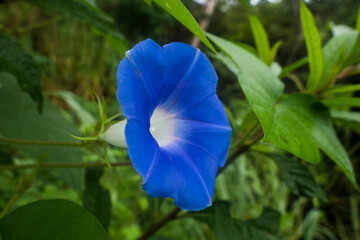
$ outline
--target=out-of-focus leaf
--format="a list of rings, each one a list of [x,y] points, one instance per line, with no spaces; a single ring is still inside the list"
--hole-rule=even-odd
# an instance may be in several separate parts
[[[269,155],[275,162],[278,165],[282,178],[286,184],[295,195],[299,195],[311,198],[316,197],[324,201],[326,201],[325,195],[323,191],[317,183],[314,177],[310,171],[302,164],[292,159],[280,154],[273,154],[275,153]]]
[[[358,112],[337,111],[332,110],[331,113],[331,117],[335,119],[340,120],[344,125],[349,127],[353,130],[360,135],[360,113]]]
[[[144,2],[150,6],[152,6],[152,0],[144,0]]]
[[[322,100],[322,104],[323,103],[328,106],[339,106],[356,107],[360,107],[360,98],[350,97],[339,97],[331,99],[326,99]]]
[[[271,57],[269,40],[266,32],[264,28],[259,19],[255,16],[250,16],[249,18],[251,27],[257,50],[261,59],[268,65],[270,65],[271,61]]]
[[[310,74],[307,83],[307,89],[312,92],[318,89],[324,67],[324,59],[323,54],[321,48],[322,48],[321,43],[321,39],[318,31],[312,14],[306,6],[304,2],[300,0],[300,12],[301,22],[305,39],[308,55],[309,66],[310,70]]]
[[[27,240],[29,239],[46,240],[50,239],[55,240],[104,240],[108,239],[106,233],[99,222],[87,211],[71,201],[65,200],[42,200],[23,206],[1,219],[0,220],[0,232],[4,240],[5,239]]]
[[[337,137],[334,129],[327,109],[312,96],[304,94],[293,94],[288,97],[279,103],[276,102],[283,89],[283,85],[274,75],[268,67],[246,51],[230,42],[215,36],[208,34],[209,38],[227,54],[238,66],[240,70],[238,79],[247,99],[260,121],[264,132],[264,137],[263,141],[274,144],[309,162],[316,163],[320,161],[320,155],[319,148],[323,151],[338,165],[353,184],[357,187],[352,166],[344,148],[341,144]]]
[[[356,30],[360,31],[360,7],[359,5],[358,11],[356,25]]]
[[[274,75],[278,76],[282,71],[282,68],[280,64],[276,62],[273,62],[270,67],[270,68],[274,74]]]
[[[203,31],[198,24],[194,18],[184,5],[182,3],[180,0],[154,0],[156,3],[168,12],[180,22],[196,36],[208,47],[214,52],[216,53],[216,51],[206,37]]]
[[[97,218],[104,228],[104,229],[108,229],[110,221],[111,215],[111,202],[110,195],[109,191],[105,189],[100,185],[99,181],[103,171],[102,169],[87,169],[86,174],[86,180],[85,189],[83,197],[83,207],[88,210]]]
[[[127,42],[124,36],[121,34],[117,32],[113,31],[109,32],[103,31],[95,27],[92,27],[92,32],[96,35],[102,36],[103,37],[110,42],[110,43],[116,52],[122,57],[126,56],[125,55],[125,53],[128,49]]]
[[[114,49],[118,51],[120,55],[124,55],[124,50],[123,52],[120,46],[124,45],[125,39],[116,29],[113,19],[108,16],[99,9],[95,5],[91,4],[86,0],[25,0],[28,2],[43,9],[55,12],[60,14],[67,18],[74,19],[97,28],[94,32],[102,35],[109,40],[112,45]]]
[[[282,72],[280,73],[279,78],[282,78],[288,74],[305,65],[308,63],[308,58],[306,57],[307,58],[303,58],[283,68]]]
[[[360,36],[358,31],[353,30],[338,36],[334,37],[325,45],[323,49],[324,63],[324,71],[320,82],[321,86],[328,86],[334,79],[338,73],[346,67],[350,66],[360,61]]]
[[[2,146],[0,146],[0,165],[12,165],[13,163],[11,155],[9,151],[9,150]]]
[[[360,89],[360,84],[349,84],[351,85],[346,85],[332,88],[328,89],[323,93],[327,94],[335,94],[349,92],[359,91]]]
[[[282,44],[282,42],[283,41],[279,40],[271,47],[270,54],[270,63],[274,62],[277,55],[277,53]]]
[[[264,208],[262,214],[257,218],[246,221],[242,221],[232,218],[229,213],[229,206],[230,206],[228,202],[214,202],[214,204],[209,208],[199,212],[193,214],[194,218],[207,224],[214,230],[216,239],[221,240],[233,240],[244,239],[259,240],[276,239],[276,237],[271,235],[276,235],[279,230],[280,218],[281,216],[279,212],[267,207]]]
[[[30,95],[33,100],[37,102],[37,107],[40,112],[42,111],[43,99],[41,88],[41,73],[33,58],[29,54],[25,53],[21,46],[15,41],[0,32],[0,71],[7,72],[15,76],[22,90],[26,92]]]
[[[250,0],[238,0],[240,3],[246,7],[250,7],[251,5],[249,1]]]
[[[50,95],[53,96],[59,97],[67,103],[70,108],[71,108],[81,124],[81,129],[84,130],[88,127],[90,127],[96,124],[96,119],[85,109],[80,105],[77,99],[77,96],[72,93],[72,92],[61,90],[58,90],[50,92]]]
[[[334,37],[342,35],[353,31],[354,30],[350,27],[346,25],[336,25],[333,23],[330,24],[330,25],[332,33]]]
[[[0,111],[7,114],[0,114],[0,136],[18,139],[63,142],[75,142],[69,134],[80,135],[80,133],[75,126],[66,121],[59,110],[48,101],[44,101],[44,109],[41,115],[36,110],[36,104],[32,101],[28,95],[21,91],[16,84],[16,80],[13,76],[4,73],[0,73]],[[23,152],[36,159],[40,159],[41,154],[44,152],[50,154],[46,161],[59,163],[64,162],[72,163],[82,162],[82,154],[80,149],[75,147],[45,146],[35,145],[13,144],[13,147]],[[53,170],[66,182],[76,189],[81,189],[84,172],[82,169],[59,169]]]

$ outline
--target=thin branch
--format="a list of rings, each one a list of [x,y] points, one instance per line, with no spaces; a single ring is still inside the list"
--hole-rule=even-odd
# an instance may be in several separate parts
[[[0,138],[0,142],[9,143],[23,144],[32,145],[36,145],[55,146],[84,146],[84,143],[80,142],[65,142],[47,141],[29,140],[22,139],[4,138]]]
[[[149,228],[144,234],[137,239],[138,240],[145,240],[149,238],[151,236],[158,230],[168,222],[172,220],[177,218],[177,214],[182,210],[176,206],[175,208],[161,219],[156,223]]]
[[[41,166],[41,168],[101,168],[108,167],[108,163],[46,163]],[[28,168],[33,168],[37,166],[37,164],[22,164],[20,165],[0,165],[0,171],[5,170],[23,169]],[[114,167],[128,166],[132,166],[132,162],[117,162],[115,163],[111,163],[111,166]]]
[[[156,223],[151,226],[144,234],[137,239],[138,240],[143,240],[147,239],[151,236],[156,232],[168,222],[172,220],[177,219],[178,215],[179,212],[180,214],[181,209],[177,207],[176,207]],[[244,153],[249,150],[250,146],[248,145],[244,145],[239,147],[230,153],[224,166],[218,170],[217,176],[221,174],[226,168],[236,160],[238,156]]]

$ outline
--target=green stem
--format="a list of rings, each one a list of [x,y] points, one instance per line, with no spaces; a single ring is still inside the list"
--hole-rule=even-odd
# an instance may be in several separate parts
[[[21,195],[20,193],[16,192],[10,200],[6,205],[4,209],[2,211],[0,215],[0,219],[4,217],[6,213],[10,210],[11,207],[15,202]]]
[[[101,168],[108,167],[108,163],[46,163],[41,166],[41,168]],[[0,171],[5,170],[24,169],[29,168],[33,168],[37,166],[37,164],[22,164],[20,165],[0,165]],[[115,163],[111,163],[111,167],[130,166],[133,164],[130,162],[117,162]]]
[[[42,155],[39,161],[34,167],[35,167],[32,171],[30,175],[24,177],[16,187],[15,192],[13,196],[2,211],[0,215],[0,219],[5,216],[5,215],[10,209],[17,199],[23,195],[31,186],[34,181],[35,178],[37,173],[40,168],[44,163],[48,156],[47,154],[42,154]]]
[[[32,145],[38,145],[57,146],[84,146],[84,143],[78,142],[77,143],[73,142],[65,142],[47,141],[29,140],[22,139],[4,138],[0,138],[0,142],[9,143],[23,144]]]

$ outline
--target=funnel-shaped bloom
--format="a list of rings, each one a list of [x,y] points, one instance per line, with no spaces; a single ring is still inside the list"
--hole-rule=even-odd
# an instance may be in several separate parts
[[[160,47],[153,41],[149,39],[139,43],[127,53],[125,58],[119,64],[117,74],[117,95],[123,114],[127,119],[125,130],[125,136],[130,158],[136,170],[143,178],[143,189],[152,197],[169,197],[175,199],[175,204],[186,210],[200,210],[211,205],[215,179],[218,168],[224,165],[230,142],[231,129],[223,107],[216,94],[217,76],[209,60],[201,51],[183,43],[173,43]]]

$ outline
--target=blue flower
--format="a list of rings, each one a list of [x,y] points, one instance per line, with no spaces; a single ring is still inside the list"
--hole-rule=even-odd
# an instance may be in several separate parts
[[[109,129],[107,134],[108,142],[121,146],[126,143],[119,137],[125,126],[125,137],[129,155],[134,167],[143,178],[143,188],[150,197],[169,197],[175,199],[175,204],[186,210],[201,210],[211,205],[215,179],[218,168],[224,166],[230,143],[231,129],[224,109],[216,94],[217,76],[209,60],[201,51],[183,43],[172,43],[161,47],[149,39],[139,43],[127,53],[125,58],[120,62],[117,72],[117,97],[126,120]]]

